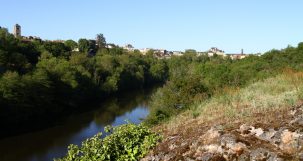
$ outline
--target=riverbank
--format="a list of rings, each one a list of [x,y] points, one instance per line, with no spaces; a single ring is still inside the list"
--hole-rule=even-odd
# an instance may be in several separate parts
[[[222,94],[214,97],[203,103],[197,103],[188,110],[172,118],[167,122],[154,127],[154,130],[163,135],[164,139],[142,160],[211,160],[252,159],[276,159],[297,160],[301,157],[303,144],[302,140],[303,134],[302,118],[303,80],[303,72],[291,73],[286,73],[254,83],[242,89],[229,89]]]

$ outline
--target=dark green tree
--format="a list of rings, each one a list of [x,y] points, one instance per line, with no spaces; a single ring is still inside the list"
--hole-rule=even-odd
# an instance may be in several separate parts
[[[82,39],[79,39],[78,43],[78,47],[80,52],[88,52],[90,46],[90,42],[86,39],[80,38]]]
[[[70,48],[70,50],[73,50],[78,47],[77,41],[76,43],[75,41],[70,39],[71,40],[66,40],[64,43],[66,46]]]
[[[106,47],[106,40],[103,34],[97,34],[96,38],[96,42],[99,48],[101,48],[101,49]]]

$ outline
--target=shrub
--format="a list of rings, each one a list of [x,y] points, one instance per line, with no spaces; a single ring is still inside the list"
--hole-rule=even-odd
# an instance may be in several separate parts
[[[110,132],[111,134],[102,139],[102,132],[89,139],[83,142],[81,147],[71,144],[68,148],[68,152],[66,156],[60,159],[57,159],[57,161],[73,161],[88,160],[92,161],[97,160],[130,160],[137,160],[141,158],[148,152],[151,147],[155,146],[157,142],[161,137],[155,133],[151,132],[148,128],[141,124],[140,125],[130,124],[126,124],[121,126],[113,127],[106,127],[105,130],[106,132]]]

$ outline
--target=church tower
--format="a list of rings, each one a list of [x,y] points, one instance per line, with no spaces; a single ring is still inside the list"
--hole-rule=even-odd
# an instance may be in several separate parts
[[[17,37],[21,37],[21,26],[17,24],[14,26],[14,35],[17,39]]]

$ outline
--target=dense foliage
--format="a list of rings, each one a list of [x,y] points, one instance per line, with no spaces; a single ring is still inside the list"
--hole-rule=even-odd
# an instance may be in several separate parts
[[[151,147],[155,146],[160,138],[160,136],[152,132],[146,127],[141,124],[140,125],[128,124],[119,126],[115,127],[108,127],[104,130],[111,133],[111,134],[102,139],[101,136],[102,134],[100,133],[91,138],[90,138],[83,142],[81,147],[72,144],[67,148],[69,149],[67,155],[63,158],[57,161],[77,161],[88,160],[92,161],[101,160],[115,160],[119,161],[132,160],[137,160],[141,158],[148,152]]]
[[[168,62],[169,74],[169,78],[165,85],[154,94],[151,103],[152,110],[146,122],[152,125],[166,120],[172,116],[177,114],[186,109],[190,108],[193,104],[202,102],[214,95],[223,92],[227,88],[237,88],[245,86],[249,83],[275,75],[287,69],[298,70],[303,70],[303,43],[299,43],[298,47],[292,47],[290,46],[282,50],[273,50],[266,53],[261,56],[252,55],[244,59],[238,60],[232,60],[228,58],[223,58],[219,56],[210,57],[204,56],[196,56],[193,51],[189,51],[181,57],[172,57]]]
[[[21,39],[16,39],[4,29],[0,29],[0,118],[1,126],[6,128],[5,132],[9,132],[17,127],[21,127],[28,128],[24,125],[37,124],[37,120],[50,122],[59,116],[76,111],[83,110],[83,106],[98,98],[103,98],[112,94],[123,91],[142,87],[165,81],[167,78],[167,64],[165,60],[160,60],[151,56],[144,56],[137,52],[130,52],[119,47],[109,48],[105,48],[105,39],[102,34],[98,34],[98,41],[84,39],[80,39],[78,44],[72,40],[68,40],[64,42],[44,41],[32,41]],[[78,46],[81,52],[74,50]]]

